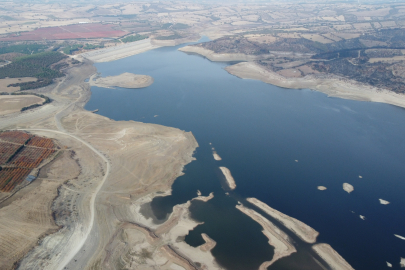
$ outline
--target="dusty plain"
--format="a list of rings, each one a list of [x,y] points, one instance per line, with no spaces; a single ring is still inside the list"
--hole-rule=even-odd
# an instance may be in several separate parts
[[[46,100],[42,98],[34,95],[0,95],[0,115],[4,115],[16,112],[19,112],[22,108],[27,107],[31,105],[38,104],[44,104],[42,103]]]

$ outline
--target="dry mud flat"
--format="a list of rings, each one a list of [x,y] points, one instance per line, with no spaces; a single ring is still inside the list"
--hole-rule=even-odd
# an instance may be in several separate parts
[[[41,105],[46,100],[42,98],[34,95],[0,95],[0,115],[4,115],[16,112],[18,112],[23,108],[32,105],[37,104]]]
[[[395,93],[384,89],[380,89],[358,83],[352,80],[344,79],[331,75],[326,76],[308,75],[302,78],[287,78],[276,73],[265,69],[254,63],[248,62],[238,63],[238,64],[226,67],[225,69],[231,74],[244,79],[251,79],[260,80],[267,83],[286,88],[299,89],[307,88],[325,93],[329,96],[363,101],[380,102],[394,105],[405,108],[405,95]]]
[[[154,81],[152,77],[147,75],[139,75],[127,72],[116,76],[98,77],[94,78],[93,75],[89,80],[90,85],[95,86],[107,88],[117,87],[133,89],[138,88],[142,88],[150,86]]]

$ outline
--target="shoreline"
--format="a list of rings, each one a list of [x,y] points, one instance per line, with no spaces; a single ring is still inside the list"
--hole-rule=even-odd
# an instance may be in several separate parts
[[[187,46],[177,49],[185,53],[201,55],[211,61],[222,62],[243,61],[252,61],[262,59],[266,57],[266,55],[257,56],[242,54],[243,53],[222,54],[218,54],[210,50],[196,46]]]
[[[257,80],[280,87],[292,89],[306,89],[306,88],[324,93],[331,97],[335,97],[354,100],[385,103],[400,107],[405,108],[405,96],[385,89],[381,89],[359,83],[355,81],[332,75],[320,76],[308,75],[301,78],[288,78],[271,71],[265,69],[257,64],[250,62],[244,62],[226,67],[225,70],[229,73],[243,79],[252,79]]]

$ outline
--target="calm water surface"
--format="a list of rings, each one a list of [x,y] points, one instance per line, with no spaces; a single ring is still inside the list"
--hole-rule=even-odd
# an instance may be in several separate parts
[[[194,246],[202,245],[201,233],[206,233],[219,243],[212,251],[220,264],[229,269],[256,269],[263,261],[272,259],[273,250],[262,233],[260,226],[235,208],[237,201],[249,197],[256,197],[276,209],[304,222],[320,232],[318,242],[328,243],[336,250],[356,269],[385,269],[387,260],[394,265],[393,269],[399,269],[400,256],[405,257],[405,242],[392,234],[405,235],[405,139],[405,110],[390,105],[330,98],[321,93],[308,90],[284,89],[253,80],[242,80],[227,73],[224,69],[227,63],[213,63],[201,57],[177,51],[178,47],[167,47],[112,62],[95,64],[103,76],[116,75],[126,72],[150,75],[156,80],[152,86],[142,89],[106,89],[92,86],[92,98],[86,106],[88,110],[100,109],[99,113],[115,120],[132,120],[165,125],[193,132],[200,146],[195,153],[196,160],[185,167],[185,174],[174,182],[172,196],[156,198],[151,205],[157,218],[164,219],[172,210],[173,205],[183,203],[196,196],[197,189],[205,195],[214,192],[215,198],[206,203],[194,202],[191,207],[192,217],[205,223],[196,227],[186,238],[186,242]],[[292,235],[300,252],[275,264],[268,269],[319,269],[311,258],[309,246]],[[223,177],[217,166],[225,166],[230,169],[237,183],[237,189],[226,196],[223,186]],[[222,158],[221,162],[213,161],[210,141]],[[343,191],[342,184],[346,182],[355,186],[351,195]],[[391,201],[390,205],[380,205],[379,198]],[[327,191],[316,190],[319,185],[327,186]],[[366,220],[359,219],[359,215],[365,216]]]

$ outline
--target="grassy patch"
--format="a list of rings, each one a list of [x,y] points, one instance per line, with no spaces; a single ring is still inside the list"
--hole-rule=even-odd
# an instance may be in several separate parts
[[[136,35],[128,36],[124,38],[121,39],[121,41],[125,43],[129,42],[133,42],[141,40],[148,38],[149,37],[145,35],[141,35],[137,34]]]

